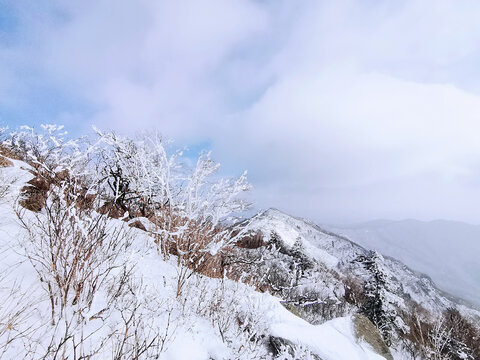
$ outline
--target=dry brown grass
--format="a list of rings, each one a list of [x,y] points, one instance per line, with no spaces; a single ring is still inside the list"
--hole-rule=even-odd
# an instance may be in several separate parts
[[[141,221],[137,220],[133,222],[128,225],[130,227],[136,228],[142,230],[142,231],[146,231],[146,229],[144,225],[143,225]]]
[[[256,249],[266,245],[268,244],[264,241],[262,233],[258,231],[258,232],[243,236],[243,237],[235,242],[235,245],[240,248],[249,249]]]
[[[19,201],[19,205],[28,210],[35,212],[41,211],[45,204],[47,197],[47,192],[39,189],[33,186],[24,186],[21,190],[21,198]]]
[[[70,195],[67,194],[70,185],[76,182],[76,180],[71,178],[67,170],[60,171],[52,175],[41,171],[31,170],[30,172],[35,176],[21,189],[21,198],[19,202],[20,206],[31,211],[37,212],[41,211],[44,206],[48,195],[48,191],[51,190],[52,185],[61,186],[67,184],[71,184],[65,187],[65,195]],[[93,209],[95,200],[97,196],[94,194],[88,194],[86,190],[80,186],[76,187],[74,196],[66,197],[74,201],[77,208],[82,210]]]
[[[13,163],[8,159],[6,157],[0,156],[0,167],[12,167],[13,165]]]
[[[118,219],[123,217],[124,216],[126,211],[113,202],[109,201],[103,204],[98,210],[99,214],[105,215],[110,218]]]
[[[21,198],[19,201],[19,205],[28,210],[35,212],[39,212],[44,207],[47,198],[47,194],[51,184],[49,180],[35,172],[31,172],[36,176],[28,181],[26,185],[21,189]]]
[[[23,160],[21,155],[20,154],[19,149],[11,149],[11,148],[4,145],[0,144],[0,155],[2,155],[5,157],[16,160]]]

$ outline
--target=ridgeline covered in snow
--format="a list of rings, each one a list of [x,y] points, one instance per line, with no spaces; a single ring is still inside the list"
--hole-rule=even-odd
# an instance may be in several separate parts
[[[414,272],[398,261],[367,250],[343,237],[324,231],[314,224],[271,209],[247,219],[237,219],[249,205],[241,195],[250,188],[245,173],[234,179],[220,179],[214,174],[219,167],[207,152],[190,167],[180,151],[170,152],[161,136],[151,135],[128,139],[111,132],[96,130],[93,138],[70,139],[60,126],[46,125],[39,131],[26,127],[12,133],[2,130],[0,149],[0,289],[3,300],[0,305],[0,359],[309,359],[332,360],[395,359],[480,359],[480,312],[459,304],[438,290],[429,278]]]

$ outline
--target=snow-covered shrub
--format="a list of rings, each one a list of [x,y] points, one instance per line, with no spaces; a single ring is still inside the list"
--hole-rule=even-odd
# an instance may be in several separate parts
[[[432,359],[471,360],[477,359],[479,354],[479,345],[480,333],[478,329],[466,319],[455,309],[449,308],[441,315],[434,319],[433,323],[428,332],[429,348],[429,354]]]
[[[2,271],[0,278],[0,287],[7,290],[6,295],[0,303],[0,359],[4,359],[12,349],[23,348],[28,352],[36,346],[30,340],[31,334],[36,331],[37,324],[33,320],[37,311],[35,307],[37,301],[17,283],[13,284],[9,283],[8,275],[8,271]]]
[[[116,298],[115,294],[107,301],[105,309],[93,309],[92,305],[96,299],[98,293],[104,294],[111,274],[126,266],[121,254],[131,245],[131,239],[128,233],[120,227],[112,227],[107,218],[88,208],[80,206],[78,188],[68,180],[50,187],[42,212],[31,213],[19,207],[17,211],[17,215],[27,235],[25,239],[20,239],[24,254],[35,270],[50,307],[50,326],[44,336],[51,336],[51,340],[44,350],[46,358],[66,351],[70,352],[81,351],[77,347],[84,337],[89,337],[100,330],[94,326],[93,330],[86,325],[101,311],[107,313]],[[122,289],[117,283],[117,289],[120,294]],[[98,346],[105,340],[98,339]]]
[[[183,304],[184,314],[187,318],[196,315],[208,320],[216,331],[226,346],[230,348],[236,359],[255,359],[266,355],[266,348],[264,342],[265,335],[268,331],[261,312],[261,305],[257,297],[252,296],[251,291],[246,285],[226,279],[213,281],[201,275],[192,276],[192,281],[186,285],[181,295],[179,303]]]
[[[179,296],[184,285],[194,272],[210,272],[210,276],[224,276],[217,254],[229,244],[233,242],[231,229],[226,224],[232,215],[241,213],[249,205],[238,196],[250,188],[245,173],[235,180],[217,179],[213,177],[220,166],[211,159],[210,153],[204,153],[198,159],[193,169],[189,170],[180,160],[180,151],[168,156],[165,142],[157,135],[146,135],[134,140],[125,138],[112,133],[105,133],[97,130],[98,139],[97,143],[98,167],[104,185],[102,195],[114,206],[120,209],[122,215],[130,218],[145,217],[150,221],[149,231],[153,236],[165,258],[172,254],[177,256],[179,268],[178,275],[177,293]]]
[[[151,215],[151,211],[167,206],[171,200],[174,183],[174,170],[178,170],[176,159],[180,153],[169,156],[166,151],[164,141],[158,134],[148,135],[134,139],[124,137],[111,132],[105,132],[95,129],[97,136],[95,144],[96,164],[96,170],[100,175],[102,182],[101,195],[110,206],[117,207],[122,215],[127,212],[130,217]]]
[[[472,322],[465,317],[457,309],[449,308],[444,312],[435,315],[418,305],[414,304],[409,307],[408,312],[403,313],[402,316],[410,330],[404,337],[402,346],[404,350],[413,359],[419,358],[426,359],[458,360],[467,359],[477,359],[480,355],[480,329]]]
[[[320,360],[319,356],[313,353],[306,347],[301,345],[295,344],[285,339],[280,338],[276,337],[270,336],[269,341],[269,347],[274,359],[291,360],[301,359],[308,360]]]
[[[3,145],[7,147],[20,158],[28,163],[32,166],[39,172],[51,176],[60,171],[72,171],[77,168],[80,164],[84,164],[85,160],[88,156],[89,152],[83,139],[70,139],[63,126],[49,124],[41,126],[40,132],[28,126],[22,126],[19,131],[12,132],[8,138],[3,141]]]
[[[45,286],[51,302],[52,324],[63,317],[65,308],[69,304],[77,306],[79,312],[84,311],[91,305],[96,290],[112,270],[120,265],[116,261],[122,251],[130,245],[124,230],[107,228],[107,218],[88,209],[82,209],[78,204],[78,196],[69,184],[64,183],[59,186],[54,186],[49,192],[44,211],[37,214],[25,214],[24,210],[17,211],[20,220],[28,235],[24,245],[26,254]]]
[[[2,199],[6,197],[9,192],[11,188],[12,183],[16,180],[15,179],[11,179],[6,176],[2,173],[0,173],[0,201],[2,201]]]
[[[223,272],[220,252],[234,241],[230,225],[233,216],[238,215],[247,208],[248,203],[239,196],[250,188],[245,173],[234,180],[219,178],[215,175],[220,165],[212,160],[210,153],[203,153],[192,168],[182,162],[180,150],[169,155],[166,142],[156,134],[147,134],[131,139],[96,129],[96,139],[91,142],[87,139],[69,139],[62,126],[42,124],[40,132],[26,126],[13,133],[2,144],[18,154],[20,158],[32,166],[35,177],[24,187],[20,204],[27,209],[38,212],[44,208],[53,188],[67,184],[76,191],[69,195],[76,197],[77,205],[89,207],[111,217],[126,219],[144,218],[148,220],[147,231],[151,234],[165,258],[172,254],[177,256],[179,267],[177,290],[178,294],[193,272],[201,272],[212,276],[223,277]]]
[[[26,162],[31,166],[31,171],[35,177],[29,181],[22,191],[22,198],[20,203],[23,207],[32,211],[40,211],[44,205],[48,191],[52,184],[58,185],[66,180],[76,181],[77,185],[82,183],[87,193],[87,182],[90,186],[97,183],[89,178],[97,174],[88,168],[92,154],[92,148],[84,138],[74,139],[68,138],[63,126],[51,125],[42,125],[40,132],[28,126],[22,126],[19,131],[12,132],[1,144],[2,148],[8,153],[10,157],[17,158]]]
[[[110,315],[101,321],[107,321],[111,329],[110,346],[113,360],[132,359],[158,359],[161,354],[167,350],[169,345],[174,338],[176,330],[179,325],[178,311],[179,305],[175,299],[167,298],[148,288],[148,284],[143,284],[142,279],[130,273],[135,269],[125,269],[110,281],[110,296],[112,296]]]
[[[480,357],[480,329],[477,327],[469,320],[460,313],[457,309],[450,308],[445,311],[443,315],[445,318],[445,325],[449,328],[451,328],[453,341],[452,340],[451,350],[460,358],[464,357],[467,360],[469,355],[472,358],[476,358]]]

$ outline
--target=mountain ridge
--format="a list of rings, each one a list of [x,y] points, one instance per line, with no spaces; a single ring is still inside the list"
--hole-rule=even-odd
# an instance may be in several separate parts
[[[360,244],[351,238],[347,236],[340,234],[322,227],[311,220],[301,217],[294,216],[276,208],[273,207],[260,211],[251,218],[266,216],[273,216],[271,217],[279,216],[285,218],[291,218],[303,222],[308,225],[327,235],[349,242],[353,246],[366,252],[369,248]],[[394,256],[392,256],[385,254],[381,254],[387,259],[389,259],[399,265],[404,267],[421,279],[427,279],[437,291],[450,300],[455,303],[469,307],[474,309],[480,312],[480,305],[471,302],[467,299],[464,299],[438,286],[430,274],[411,267],[406,264],[402,261]],[[423,222],[421,220],[407,219],[400,222],[408,221]],[[394,220],[378,220],[382,222],[394,223]],[[451,222],[447,220],[433,220],[434,223],[439,221]],[[430,221],[423,223],[431,223]],[[367,222],[364,224],[368,224],[371,222]]]
[[[429,275],[441,289],[457,297],[462,298],[478,307],[480,302],[477,295],[480,291],[480,265],[474,254],[480,253],[480,226],[470,224],[462,222],[446,220],[437,220],[426,222],[416,220],[386,221],[382,220],[340,227],[322,224],[328,230],[347,237],[359,244],[370,249],[376,249],[385,255],[396,257],[413,269]]]
[[[133,358],[139,347],[145,355],[138,358],[199,359],[318,359],[327,360],[431,358],[431,354],[453,360],[478,358],[480,347],[475,341],[480,335],[480,312],[453,299],[439,290],[431,279],[416,272],[400,261],[370,250],[347,237],[324,229],[309,220],[289,215],[277,209],[268,209],[236,224],[221,222],[245,207],[242,199],[231,201],[241,191],[248,189],[244,175],[234,182],[222,181],[212,184],[204,179],[217,165],[209,158],[201,158],[188,183],[184,182],[184,171],[169,174],[150,147],[100,132],[103,145],[90,150],[101,156],[104,177],[97,177],[98,164],[79,153],[75,142],[59,147],[58,141],[38,147],[37,142],[45,138],[25,133],[26,141],[17,146],[5,144],[20,155],[0,175],[9,182],[1,186],[2,234],[0,248],[3,252],[1,290],[7,300],[6,319],[12,317],[0,331],[0,343],[9,354],[23,354],[25,358],[50,358],[50,354],[75,352],[81,346],[84,357],[103,358],[113,351],[118,354],[115,359]],[[163,180],[176,189],[173,193],[150,185]],[[67,147],[72,146],[77,162],[73,163]],[[47,159],[36,151],[22,151],[30,148],[46,152]],[[158,143],[155,151],[164,153]]]

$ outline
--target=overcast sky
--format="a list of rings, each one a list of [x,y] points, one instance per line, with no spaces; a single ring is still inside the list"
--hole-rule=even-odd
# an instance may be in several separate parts
[[[321,222],[349,222],[381,218],[454,219],[480,224],[480,2],[455,0],[387,1],[185,0],[85,0],[77,1],[43,0],[0,0],[0,122],[14,127],[20,124],[60,123],[81,134],[93,124],[126,132],[155,127],[181,146],[188,145],[194,149],[209,148],[223,166],[224,174],[235,175],[246,169],[255,188],[253,193],[257,208],[273,207]]]

